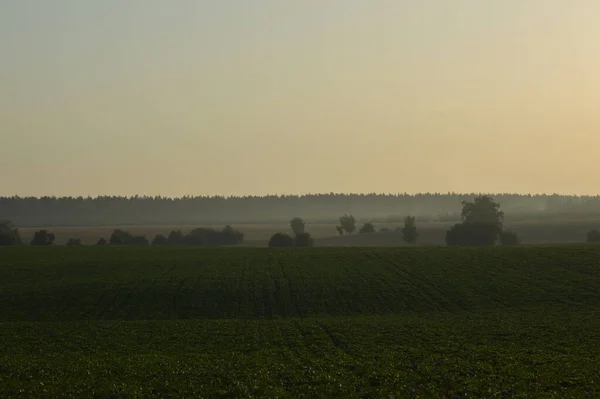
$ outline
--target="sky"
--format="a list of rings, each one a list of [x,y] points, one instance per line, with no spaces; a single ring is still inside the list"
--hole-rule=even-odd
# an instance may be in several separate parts
[[[1,0],[0,5],[0,195],[40,196],[45,195],[245,195],[350,192],[480,192],[600,194],[600,149],[600,2],[596,0],[502,0],[216,0]]]

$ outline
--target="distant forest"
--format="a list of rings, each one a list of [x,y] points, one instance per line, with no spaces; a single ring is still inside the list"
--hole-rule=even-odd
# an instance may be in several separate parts
[[[358,220],[387,221],[394,222],[402,220],[405,215],[416,216],[419,221],[452,221],[460,219],[461,201],[473,199],[479,193],[467,194],[333,194],[227,197],[220,196],[171,198],[161,197],[118,197],[112,196],[92,197],[0,197],[0,220],[9,220],[18,226],[65,226],[86,225],[101,226],[124,225],[203,224],[282,222],[297,216],[314,223],[336,222],[340,215],[347,213],[355,215]],[[600,217],[600,196],[529,195],[511,194],[491,194],[500,204],[508,219]]]

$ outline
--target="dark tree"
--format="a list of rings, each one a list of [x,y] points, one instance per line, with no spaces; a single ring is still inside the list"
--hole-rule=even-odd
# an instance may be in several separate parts
[[[500,205],[488,196],[479,196],[472,202],[462,201],[463,208],[461,213],[462,223],[454,225],[446,234],[446,241],[448,245],[475,246],[492,246],[496,244],[503,230],[503,220],[504,214],[500,209]]]
[[[277,247],[293,247],[294,245],[294,239],[289,235],[285,233],[274,233],[276,234],[272,235],[269,241],[268,246],[272,248]]]
[[[359,234],[364,234],[373,233],[375,232],[375,228],[374,224],[370,222],[367,222],[363,224],[363,225],[359,230]]]
[[[336,226],[336,229],[339,235],[342,236],[344,233],[344,229],[340,226]]]
[[[349,215],[345,214],[344,216],[340,217],[340,227],[349,234],[352,234],[356,229],[356,221],[353,215]]]
[[[412,244],[416,243],[419,235],[417,230],[415,217],[407,216],[404,220],[404,226],[401,230],[402,235],[404,241],[408,244]]]
[[[587,234],[587,242],[600,242],[600,231],[595,229],[591,229]]]
[[[167,244],[170,245],[182,245],[184,242],[184,237],[183,233],[179,230],[175,231],[174,229],[169,235],[167,239]]]
[[[310,234],[306,232],[302,232],[304,233],[297,234],[295,238],[295,246],[298,247],[311,247],[314,245],[314,241]]]
[[[296,236],[305,232],[305,223],[303,219],[299,217],[294,217],[290,222],[290,226],[293,232]]]
[[[494,246],[498,238],[498,233],[494,225],[482,223],[459,223],[451,227],[446,234],[446,243],[450,246]]]
[[[55,234],[51,233],[46,230],[41,230],[39,231],[34,233],[34,236],[30,243],[30,245],[37,246],[46,246],[53,245],[53,244],[55,240]]]
[[[222,241],[220,245],[238,245],[243,243],[244,239],[244,235],[241,231],[235,230],[232,226],[228,225],[221,230],[221,239]]]
[[[114,230],[109,239],[109,243],[112,245],[128,245],[132,242],[133,237],[130,233],[120,229],[115,229],[117,230]]]
[[[165,236],[161,234],[157,234],[153,239],[151,245],[155,246],[159,246],[166,245],[168,241],[166,237]]]
[[[19,232],[11,222],[6,221],[2,221],[0,224],[0,246],[14,245],[18,245],[22,244]]]
[[[81,246],[82,244],[81,240],[80,239],[70,238],[65,245],[70,247],[73,246]]]
[[[106,239],[104,238],[100,238],[96,244],[96,245],[101,246],[106,245],[107,243]]]
[[[237,245],[243,243],[244,238],[244,234],[234,229],[230,226],[226,226],[220,231],[210,228],[198,228],[194,229],[184,236],[181,241],[183,245],[204,246],[220,246]]]
[[[520,242],[516,233],[507,231],[503,231],[500,235],[500,244],[504,246],[512,246],[519,245]]]

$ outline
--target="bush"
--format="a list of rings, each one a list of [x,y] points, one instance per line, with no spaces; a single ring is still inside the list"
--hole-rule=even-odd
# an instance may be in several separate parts
[[[183,240],[184,236],[182,232],[179,230],[176,231],[174,229],[169,235],[167,238],[167,245],[181,245],[184,243]]]
[[[18,245],[22,244],[19,232],[11,222],[5,221],[0,223],[0,246],[14,245]]]
[[[115,229],[117,230],[114,230],[109,239],[109,243],[112,245],[127,245],[132,241],[133,237],[130,233],[120,229]]]
[[[372,222],[367,222],[363,224],[363,225],[359,230],[359,234],[365,234],[374,233],[375,231],[375,227]]]
[[[152,241],[151,245],[156,246],[166,245],[168,241],[168,240],[164,235],[160,234],[157,234]]]
[[[517,234],[513,232],[505,231],[500,234],[500,241],[501,245],[506,246],[512,246],[517,245],[519,244],[519,240]]]
[[[100,238],[96,244],[96,245],[101,246],[106,245],[107,243],[106,239],[104,238]]]
[[[314,241],[310,234],[305,232],[303,233],[297,234],[295,238],[295,246],[298,247],[311,247],[314,245]]]
[[[451,227],[446,234],[446,243],[450,246],[491,246],[495,245],[498,235],[498,233],[496,225],[489,223],[459,223]]]
[[[293,247],[294,245],[294,239],[289,235],[285,233],[276,233],[271,236],[268,245],[270,248],[281,247]]]
[[[587,242],[600,242],[600,231],[599,231],[595,229],[591,229],[587,234]]]
[[[34,236],[30,243],[30,245],[37,246],[44,246],[53,245],[55,240],[55,234],[51,233],[46,230],[41,230],[39,231],[34,233]]]
[[[65,245],[70,247],[73,246],[81,246],[82,244],[81,240],[80,239],[70,238]]]

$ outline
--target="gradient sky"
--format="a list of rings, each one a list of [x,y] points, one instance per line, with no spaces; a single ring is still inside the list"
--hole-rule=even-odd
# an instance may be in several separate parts
[[[527,0],[205,0],[1,0],[0,11],[0,195],[126,195],[245,194],[331,192],[509,192],[598,194],[600,183],[600,0]]]

